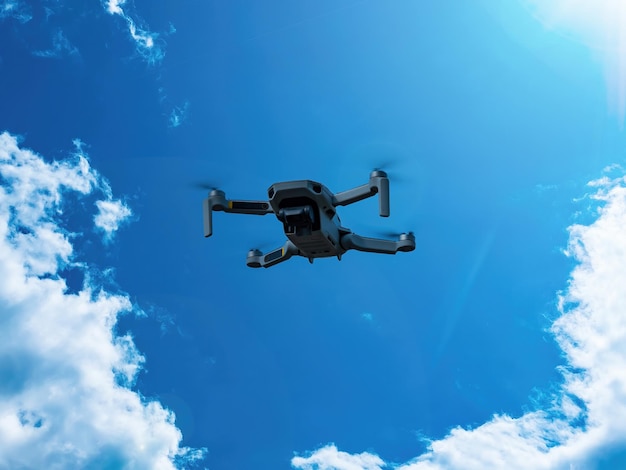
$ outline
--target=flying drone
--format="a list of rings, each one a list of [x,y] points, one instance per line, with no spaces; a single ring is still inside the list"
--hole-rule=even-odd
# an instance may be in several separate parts
[[[396,240],[363,237],[342,226],[336,211],[336,206],[345,206],[379,194],[379,216],[386,217],[390,216],[389,193],[389,180],[386,172],[379,170],[373,170],[370,175],[368,183],[349,190],[334,194],[325,186],[317,182],[309,180],[300,180],[274,183],[268,190],[268,201],[228,200],[222,190],[212,189],[203,203],[204,227],[204,235],[209,238],[212,234],[212,211],[244,214],[263,215],[273,213],[283,225],[284,232],[288,239],[282,247],[264,254],[258,249],[251,249],[247,255],[247,266],[255,268],[263,267],[267,268],[289,259],[295,255],[305,257],[312,263],[315,258],[336,257],[340,260],[345,252],[352,249],[367,252],[390,254],[413,251],[415,247],[415,238],[412,232],[401,233]]]

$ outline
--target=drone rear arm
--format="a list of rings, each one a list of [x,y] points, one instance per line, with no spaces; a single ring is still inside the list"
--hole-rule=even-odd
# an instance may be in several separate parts
[[[265,215],[273,212],[273,210],[268,202],[262,201],[227,200],[223,191],[219,190],[212,190],[207,198],[203,202],[204,228],[204,236],[209,238],[212,234],[212,211],[222,211],[232,213],[259,215]]]
[[[258,250],[250,250],[247,259],[247,266],[255,268],[263,267],[268,268],[274,265],[287,260],[293,256],[299,254],[298,248],[288,239],[285,244],[280,248],[264,254]]]
[[[387,254],[394,254],[400,251],[406,252],[415,250],[415,236],[411,233],[407,233],[401,234],[398,240],[388,240],[373,238],[363,237],[353,233],[347,233],[341,237],[341,244],[343,248],[347,250],[354,249],[360,251]]]
[[[352,189],[335,194],[333,202],[334,206],[343,206],[357,202],[375,195],[379,193],[379,215],[382,217],[388,217],[390,214],[389,191],[389,180],[386,173],[380,170],[375,170],[370,175],[370,179],[368,183]]]

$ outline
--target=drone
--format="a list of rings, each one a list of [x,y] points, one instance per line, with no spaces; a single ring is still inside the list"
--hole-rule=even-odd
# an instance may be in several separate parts
[[[388,254],[413,251],[415,247],[415,235],[411,232],[400,233],[397,240],[363,237],[342,226],[336,210],[337,206],[345,206],[379,194],[379,216],[388,218],[390,214],[389,191],[389,181],[387,173],[381,170],[375,170],[370,173],[369,182],[349,190],[334,194],[325,186],[312,180],[299,180],[275,183],[268,188],[268,201],[230,200],[226,198],[224,190],[212,189],[203,203],[204,237],[212,236],[212,211],[232,213],[258,215],[274,214],[283,225],[284,232],[288,239],[282,247],[264,254],[258,248],[248,251],[246,265],[253,268],[268,268],[298,255],[307,258],[311,264],[315,258],[336,257],[340,260],[343,254],[349,250]]]

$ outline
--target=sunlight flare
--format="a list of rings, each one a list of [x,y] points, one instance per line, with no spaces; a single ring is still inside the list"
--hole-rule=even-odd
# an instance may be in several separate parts
[[[626,113],[626,3],[622,0],[524,0],[535,15],[546,27],[563,32],[581,41],[592,49],[593,53],[602,63],[605,69],[608,91],[609,104],[613,111],[617,113],[622,120]]]

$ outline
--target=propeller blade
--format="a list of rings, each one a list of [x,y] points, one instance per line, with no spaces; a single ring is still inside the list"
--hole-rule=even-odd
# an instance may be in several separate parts
[[[386,165],[375,166],[372,171],[383,171],[386,173],[389,180],[395,183],[402,182],[406,182],[407,179],[399,175],[402,173],[398,169],[398,165],[390,165],[384,164]],[[395,170],[389,168],[396,168]]]
[[[388,157],[384,159],[378,159],[375,161],[373,169],[376,170],[381,170],[386,172],[393,171],[393,169],[397,169],[399,165],[399,156],[393,157]]]
[[[195,189],[200,189],[209,191],[217,189],[219,189],[219,185],[215,184],[211,182],[192,182],[194,183],[190,183],[190,186]]]

